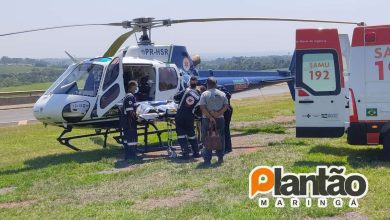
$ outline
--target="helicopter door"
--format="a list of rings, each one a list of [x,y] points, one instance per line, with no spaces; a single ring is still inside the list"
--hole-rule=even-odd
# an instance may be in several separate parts
[[[296,35],[296,90],[295,94],[296,132],[296,137],[340,137],[344,134],[346,118],[346,102],[343,72],[343,64],[338,33],[336,29],[307,29],[305,30],[297,30]]]
[[[155,67],[157,71],[156,78],[156,82],[158,82],[156,86],[156,91],[155,100],[172,100],[174,95],[178,91],[179,83],[179,74],[175,67],[168,65],[159,65]]]
[[[98,95],[97,112],[98,117],[102,117],[105,113],[115,106],[125,95],[124,85],[123,80],[123,75],[122,56],[114,58],[107,68],[104,75],[100,88]]]

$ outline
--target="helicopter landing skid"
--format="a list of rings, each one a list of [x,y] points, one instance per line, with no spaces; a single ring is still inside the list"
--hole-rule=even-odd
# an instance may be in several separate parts
[[[110,129],[105,129],[104,133],[100,130],[95,130],[95,133],[82,135],[78,135],[66,137],[64,137],[64,135],[71,132],[73,128],[69,127],[67,128],[64,129],[64,130],[57,139],[57,140],[60,144],[65,146],[73,150],[77,151],[81,151],[81,150],[70,143],[71,140],[76,139],[88,137],[98,136],[103,135],[104,137],[103,149],[104,148],[106,148],[108,134],[115,133],[117,133],[117,131],[110,131]]]
[[[145,120],[140,122],[137,127],[138,132],[137,136],[143,136],[143,146],[139,146],[136,148],[137,152],[142,154],[150,152],[154,152],[158,151],[167,150],[169,157],[175,158],[176,156],[175,150],[176,150],[173,146],[173,132],[175,131],[174,118],[168,118],[164,121],[167,122],[166,129],[159,129],[153,121],[147,121]],[[106,148],[108,135],[115,133],[120,133],[112,138],[119,144],[123,144],[123,141],[121,129],[96,129],[95,133],[79,135],[71,136],[64,136],[72,131],[72,127],[66,127],[57,139],[60,144],[65,146],[73,150],[78,151],[82,151],[70,143],[71,140],[83,138],[103,135],[104,137],[103,148]],[[149,143],[149,135],[157,135],[157,142],[153,144]],[[167,142],[163,141],[162,134],[167,132]]]

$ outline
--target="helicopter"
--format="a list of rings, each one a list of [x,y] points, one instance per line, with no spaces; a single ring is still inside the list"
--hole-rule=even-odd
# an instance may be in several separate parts
[[[168,124],[168,129],[158,129],[154,122],[158,119],[173,122],[167,118],[174,116],[176,107],[172,100],[174,95],[179,91],[185,89],[191,76],[198,76],[199,84],[203,84],[209,76],[214,76],[218,80],[218,84],[223,86],[231,93],[257,88],[284,82],[288,82],[292,93],[294,76],[288,71],[276,71],[268,72],[231,70],[233,71],[205,70],[199,70],[195,67],[201,62],[200,56],[190,56],[185,46],[177,45],[155,45],[151,39],[151,32],[153,28],[164,27],[182,23],[196,23],[230,21],[273,21],[296,22],[316,22],[360,25],[360,23],[340,21],[255,17],[227,18],[208,18],[175,20],[169,19],[156,20],[150,16],[116,23],[69,25],[35,29],[4,34],[0,34],[0,37],[31,32],[73,27],[102,25],[109,26],[119,26],[130,30],[118,37],[103,55],[95,58],[79,61],[66,52],[73,62],[65,71],[45,92],[34,105],[33,110],[35,118],[44,124],[57,126],[65,128],[57,140],[62,144],[74,150],[81,150],[69,143],[73,139],[104,135],[104,148],[107,141],[107,134],[120,132],[119,118],[121,102],[125,95],[125,86],[129,80],[136,80],[139,85],[139,90],[135,95],[138,103],[137,114],[141,120],[139,129],[145,132],[137,134],[144,136],[145,146],[147,146],[147,136],[151,134],[157,134],[159,139],[159,149],[164,148],[161,139],[161,133],[173,130],[172,124]],[[64,137],[75,127],[84,127],[96,129],[94,133],[90,134]],[[132,35],[138,32],[142,32],[136,46],[121,46]],[[151,125],[156,131],[147,130]],[[115,139],[120,143],[120,135]]]

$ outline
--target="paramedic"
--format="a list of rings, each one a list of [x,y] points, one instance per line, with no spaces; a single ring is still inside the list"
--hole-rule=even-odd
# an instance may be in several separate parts
[[[136,151],[138,135],[137,134],[137,127],[136,108],[135,104],[136,102],[134,94],[137,89],[138,85],[136,81],[129,81],[127,89],[127,93],[123,101],[123,104],[121,118],[121,125],[123,133],[123,137],[122,140],[125,152],[125,160],[138,158]]]
[[[200,93],[196,89],[198,81],[196,76],[192,76],[189,81],[189,86],[188,88],[177,93],[174,97],[175,102],[178,103],[178,108],[177,113],[175,117],[176,131],[179,143],[183,152],[182,159],[189,159],[189,149],[187,141],[191,144],[193,155],[194,159],[200,157],[199,150],[198,142],[195,134],[194,123],[195,116],[194,113],[195,107],[200,99]]]

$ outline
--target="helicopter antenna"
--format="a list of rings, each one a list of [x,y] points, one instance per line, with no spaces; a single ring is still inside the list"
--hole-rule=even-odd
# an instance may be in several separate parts
[[[75,58],[74,58],[71,54],[66,51],[64,51],[69,58],[74,62],[72,63],[76,63],[79,61]]]

